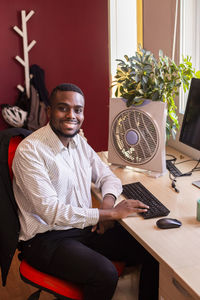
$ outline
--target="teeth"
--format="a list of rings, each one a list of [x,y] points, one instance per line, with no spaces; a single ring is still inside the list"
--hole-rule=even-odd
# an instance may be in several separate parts
[[[77,123],[77,121],[69,120],[64,121],[62,122],[71,123]]]
[[[71,129],[69,128],[73,129],[76,128],[77,124],[78,123],[67,121],[65,122],[63,122],[63,126],[66,128]]]

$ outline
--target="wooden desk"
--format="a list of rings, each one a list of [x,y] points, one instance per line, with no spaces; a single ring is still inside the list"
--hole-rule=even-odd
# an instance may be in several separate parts
[[[195,300],[200,299],[200,223],[196,219],[197,198],[200,198],[200,189],[192,185],[192,181],[200,179],[200,172],[194,172],[191,176],[178,178],[176,184],[181,193],[177,193],[172,189],[168,171],[164,176],[157,178],[150,177],[143,173],[139,173],[129,168],[123,168],[111,165],[110,167],[115,174],[120,178],[123,184],[139,181],[157,197],[170,211],[169,217],[176,218],[182,222],[182,226],[180,228],[164,230],[157,228],[156,221],[160,218],[150,219],[144,219],[140,216],[127,217],[120,221],[123,226],[155,257],[160,264],[159,300]],[[187,162],[177,166],[183,173],[189,171],[195,166],[196,162]],[[175,155],[178,158],[177,161],[183,161],[189,158],[183,155],[171,148],[167,148],[167,153]],[[96,198],[101,197],[98,191],[93,186],[92,190]],[[99,154],[103,161],[107,162],[105,152]],[[124,198],[120,196],[118,201]]]

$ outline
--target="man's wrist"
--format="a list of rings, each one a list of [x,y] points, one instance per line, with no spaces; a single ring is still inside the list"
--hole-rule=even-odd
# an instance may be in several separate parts
[[[115,209],[111,208],[109,209],[99,209],[99,219],[100,221],[113,220],[117,219],[117,215]]]

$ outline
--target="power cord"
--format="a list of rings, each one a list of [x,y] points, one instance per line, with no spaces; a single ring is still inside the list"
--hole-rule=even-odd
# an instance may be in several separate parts
[[[176,191],[175,192],[179,193],[180,192],[178,188],[177,190],[176,184],[176,180],[175,177],[172,181],[172,185],[171,183],[172,188]]]
[[[176,186],[177,178],[181,177],[190,176],[192,175],[192,172],[188,172],[181,175],[177,176],[176,175],[173,179],[170,172],[169,175],[169,177],[172,182],[171,187],[172,185],[172,187],[175,191],[175,192],[179,193],[180,192],[178,188]]]
[[[194,171],[200,171],[200,167],[197,167],[199,165],[200,161],[200,158],[195,166],[195,167],[193,167],[191,171],[175,176],[172,179],[172,175],[169,171],[169,177],[172,182],[171,185],[172,189],[174,189],[174,191],[178,193],[180,192],[178,188],[176,186],[177,178],[187,176],[191,176]],[[172,162],[175,166],[175,163],[177,159],[176,157],[170,154],[166,154],[169,156],[173,158],[169,160]],[[193,160],[188,160],[182,161],[178,163],[176,163],[176,165],[190,161],[196,161],[192,159]]]

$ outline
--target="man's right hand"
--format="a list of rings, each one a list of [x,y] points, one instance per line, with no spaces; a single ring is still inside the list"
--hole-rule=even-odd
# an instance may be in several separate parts
[[[139,213],[146,212],[149,208],[149,206],[145,205],[145,204],[138,200],[129,199],[127,200],[124,199],[113,208],[114,209],[118,219],[124,218],[133,213]]]
[[[106,209],[102,210],[102,209],[99,210],[100,216],[99,220],[101,221],[108,220],[118,220],[122,218],[124,218],[133,213],[139,213],[146,212],[149,208],[149,206],[145,205],[145,204],[138,200],[136,200],[130,199],[126,200],[125,199],[120,202],[114,207],[110,209]]]

